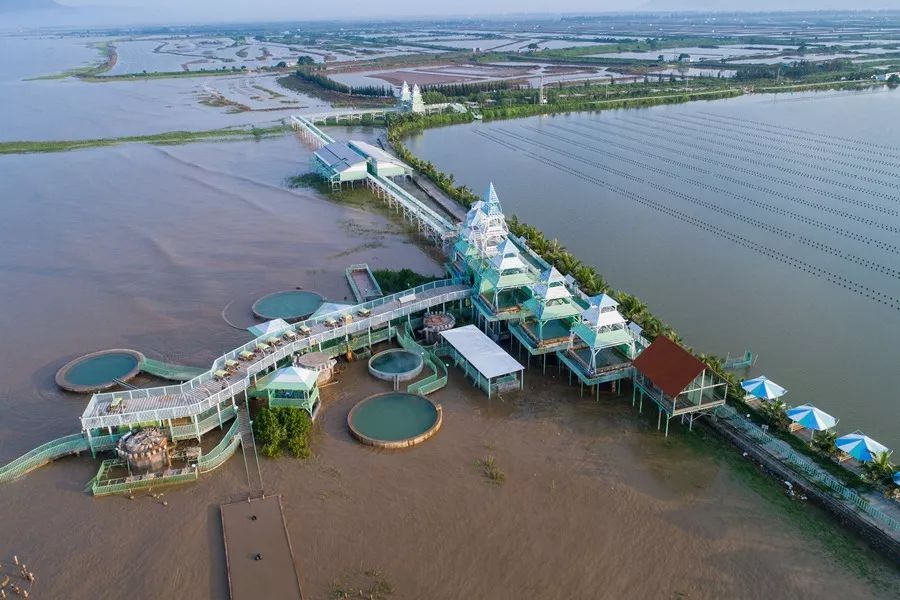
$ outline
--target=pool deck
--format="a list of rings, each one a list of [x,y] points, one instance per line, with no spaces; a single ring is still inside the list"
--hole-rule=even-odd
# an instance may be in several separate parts
[[[281,502],[281,496],[272,496],[263,498],[220,505],[230,596],[231,600],[254,600],[264,598],[268,600],[295,600],[303,598],[301,587]]]

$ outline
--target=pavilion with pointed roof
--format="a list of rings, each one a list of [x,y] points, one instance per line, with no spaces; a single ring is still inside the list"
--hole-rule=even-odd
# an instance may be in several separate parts
[[[631,363],[643,346],[639,342],[640,338],[629,328],[626,320],[618,311],[618,303],[608,294],[599,294],[588,299],[588,306],[580,314],[572,329],[567,347],[557,353],[560,361],[570,369],[570,380],[573,373],[579,380],[581,385],[597,386],[597,394],[601,383],[617,382],[631,375]]]
[[[306,410],[311,418],[315,416],[319,403],[318,372],[313,370],[294,366],[289,366],[275,370],[256,382],[256,392],[265,392],[270,407],[287,407],[300,408]]]
[[[528,351],[530,355],[544,355],[544,367],[546,367],[546,355],[566,348],[569,344],[571,328],[575,317],[579,315],[583,309],[576,301],[567,285],[566,278],[553,266],[543,271],[538,282],[532,288],[532,297],[522,303],[527,315],[520,321],[509,325],[510,332]]]
[[[658,429],[664,414],[666,418],[666,436],[668,433],[669,421],[676,417],[687,418],[690,428],[694,419],[701,414],[724,404],[727,392],[727,383],[714,374],[705,364],[679,345],[661,334],[634,360],[633,389],[633,403],[639,394],[641,411],[644,398],[648,397],[656,403],[659,412]]]
[[[531,287],[537,283],[537,277],[532,267],[522,259],[520,250],[508,237],[497,248],[497,252],[491,259],[483,271],[475,275],[476,294],[473,298],[473,302],[483,320],[489,323],[511,319],[518,319],[522,317],[523,304],[531,295]]]

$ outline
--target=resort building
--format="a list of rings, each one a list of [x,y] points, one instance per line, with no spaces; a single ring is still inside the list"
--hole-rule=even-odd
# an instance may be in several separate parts
[[[501,334],[498,323],[505,320],[522,318],[523,304],[531,296],[531,289],[538,279],[532,269],[522,258],[519,249],[510,239],[506,239],[497,248],[497,252],[483,271],[475,275],[475,285],[476,293],[472,300],[486,331],[492,329],[496,337]]]
[[[600,294],[589,299],[589,306],[581,312],[571,331],[567,348],[556,353],[559,358],[579,380],[582,385],[595,386],[609,382],[616,382],[631,375],[631,362],[643,348],[646,342],[630,327],[625,319],[618,311],[618,303],[607,294]]]
[[[544,367],[546,367],[546,354],[568,348],[570,341],[570,332],[573,321],[583,310],[578,304],[568,288],[566,279],[554,266],[543,271],[538,283],[532,287],[532,297],[524,301],[523,305],[526,315],[521,321],[509,324],[510,333],[526,348],[531,355],[544,355]]]
[[[462,369],[467,377],[471,378],[474,384],[486,392],[489,398],[496,393],[520,389],[524,388],[524,367],[473,324],[440,332],[440,336],[446,341],[449,347],[449,354],[456,366]]]
[[[411,167],[384,150],[376,146],[363,141],[351,140],[347,144],[350,148],[366,159],[368,166],[368,171],[374,175],[386,178],[403,177],[408,177],[412,175],[413,171]]]
[[[664,414],[666,418],[666,436],[670,420],[675,417],[688,418],[689,429],[695,417],[716,407],[724,405],[727,391],[727,384],[710,371],[702,362],[686,350],[663,335],[659,335],[634,361],[633,390],[633,403],[639,395],[641,410],[645,395],[656,403],[659,411],[658,428]]]
[[[312,166],[315,172],[327,182],[331,184],[332,189],[338,189],[345,183],[366,180],[368,173],[368,163],[365,157],[352,149],[348,144],[341,142],[334,142],[321,147],[313,153]]]

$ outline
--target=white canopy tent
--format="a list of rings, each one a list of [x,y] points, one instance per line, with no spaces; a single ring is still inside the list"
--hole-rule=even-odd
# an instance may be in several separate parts
[[[499,384],[507,388],[514,381],[521,390],[525,379],[517,374],[525,369],[521,364],[474,325],[468,325],[439,333],[454,350],[454,358],[458,366],[462,363],[466,374],[472,377],[476,384],[487,392],[489,397]]]

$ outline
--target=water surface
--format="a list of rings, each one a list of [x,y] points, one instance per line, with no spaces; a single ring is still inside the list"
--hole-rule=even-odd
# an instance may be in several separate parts
[[[760,356],[751,373],[763,373],[791,390],[785,400],[794,405],[812,403],[840,418],[839,431],[860,429],[893,448],[900,448],[900,378],[894,349],[900,329],[900,130],[900,92],[883,88],[872,91],[762,96],[641,109],[533,118],[432,129],[408,141],[411,150],[478,191],[493,179],[505,209],[560,240],[580,258],[596,266],[612,286],[638,295],[697,351],[736,355],[750,348]]]

